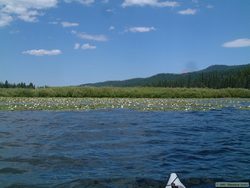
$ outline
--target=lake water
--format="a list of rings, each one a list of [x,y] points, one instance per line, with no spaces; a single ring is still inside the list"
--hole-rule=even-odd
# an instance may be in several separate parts
[[[164,187],[170,172],[176,172],[188,187],[214,187],[214,181],[249,181],[250,177],[250,111],[228,107],[226,108],[204,111],[168,111],[164,112],[158,111],[139,111],[122,109],[79,111],[0,111],[0,187]]]

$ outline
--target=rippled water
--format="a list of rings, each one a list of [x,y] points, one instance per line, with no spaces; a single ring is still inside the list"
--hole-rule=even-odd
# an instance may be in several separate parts
[[[164,187],[170,172],[176,172],[188,187],[214,187],[214,182],[218,180],[237,181],[249,181],[250,177],[250,111],[231,108],[225,108],[209,111],[191,111],[143,112],[121,109],[66,112],[52,111],[0,111],[0,187],[125,187]]]

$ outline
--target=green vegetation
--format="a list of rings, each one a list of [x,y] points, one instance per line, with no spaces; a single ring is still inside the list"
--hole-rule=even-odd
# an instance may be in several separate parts
[[[59,97],[84,98],[88,97],[99,98],[105,98],[103,97],[112,98],[250,98],[250,89],[237,89],[233,88],[219,89],[195,88],[166,88],[138,87],[54,87],[52,88],[38,88],[34,89],[14,88],[0,88],[0,97]]]
[[[176,98],[250,98],[250,64],[246,65],[230,66],[219,65],[211,66],[204,70],[190,73],[180,74],[160,74],[144,79],[140,78],[122,81],[114,81],[85,85],[85,87],[54,87],[36,88],[31,82],[28,86],[25,83],[11,84],[6,81],[4,83],[0,82],[0,97],[59,97],[82,98],[90,97],[97,98]]]
[[[128,80],[120,81],[110,81],[91,84],[86,84],[82,86],[93,86],[102,87],[106,86],[121,87],[156,87],[191,88],[212,88],[216,89],[223,88],[245,88],[250,89],[250,64],[246,65],[230,66],[221,65],[217,65],[211,66],[206,69],[200,71],[180,74],[158,74],[154,76],[147,78],[137,78]]]

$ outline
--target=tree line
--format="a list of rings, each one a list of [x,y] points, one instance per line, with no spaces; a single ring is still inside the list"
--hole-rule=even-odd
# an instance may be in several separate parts
[[[151,78],[151,81],[150,81],[144,85],[156,87],[182,87],[191,88],[195,87],[202,88],[212,88],[216,89],[223,88],[245,88],[250,89],[250,68],[246,69],[237,70],[223,71],[218,71],[204,72],[188,73],[180,75],[177,75],[173,77],[164,75],[160,75],[154,78]]]
[[[0,88],[26,88],[35,89],[35,85],[31,82],[28,84],[27,84],[23,82],[17,83],[18,84],[14,83],[10,83],[6,80],[5,82],[0,82]]]
[[[112,81],[90,84],[85,84],[91,86],[96,86],[101,87],[105,86],[122,87],[167,87],[175,88],[177,87],[186,88],[211,88],[215,89],[226,88],[243,88],[250,89],[250,64],[246,65],[230,66],[212,66],[200,71],[193,72],[180,74],[171,74],[167,73],[159,74],[146,78],[140,78],[121,81]]]

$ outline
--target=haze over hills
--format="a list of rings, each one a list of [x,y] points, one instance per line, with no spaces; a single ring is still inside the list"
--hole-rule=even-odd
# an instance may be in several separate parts
[[[146,78],[137,78],[120,81],[109,81],[94,83],[84,84],[80,86],[110,87],[137,87],[135,86],[144,87],[193,87],[204,88],[202,87],[211,88],[229,88],[227,87],[234,88],[250,88],[250,64],[245,65],[237,65],[233,66],[221,65],[214,65],[210,66],[205,69],[198,71],[186,73],[179,74],[163,73],[159,74]]]

